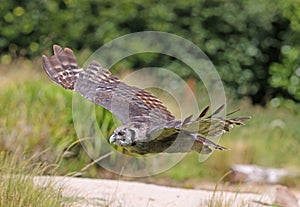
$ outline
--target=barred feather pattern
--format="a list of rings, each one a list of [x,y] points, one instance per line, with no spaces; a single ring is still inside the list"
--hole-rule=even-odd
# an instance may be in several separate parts
[[[150,93],[142,89],[132,86],[130,86],[120,81],[118,77],[112,75],[110,71],[102,67],[100,63],[92,61],[86,70],[84,70],[78,66],[75,55],[71,49],[67,48],[63,48],[57,45],[53,46],[54,55],[48,58],[44,54],[42,57],[43,67],[48,76],[56,83],[69,90],[74,90],[87,99],[105,108],[110,111],[120,119],[123,123],[134,122],[148,122],[148,124],[162,124],[175,119],[175,118],[159,99]]]
[[[42,57],[42,61],[43,67],[46,73],[52,80],[66,89],[73,90],[77,79],[78,78],[80,73],[84,70],[78,66],[76,58],[72,50],[68,48],[66,48],[62,49],[59,45],[54,45],[53,47],[54,55],[49,58],[44,55]]]
[[[231,118],[227,116],[232,114],[235,112],[227,114],[226,117],[224,118],[216,115],[224,108],[224,105],[220,106],[215,112],[210,115],[206,117],[204,116],[207,114],[209,107],[205,108],[200,114],[200,115],[197,119],[193,120],[189,117],[185,119],[182,123],[180,127],[181,130],[183,130],[187,131],[191,133],[197,133],[204,136],[219,136],[225,133],[230,131],[235,125],[244,125],[244,121],[245,121],[251,118],[250,116],[243,116]]]

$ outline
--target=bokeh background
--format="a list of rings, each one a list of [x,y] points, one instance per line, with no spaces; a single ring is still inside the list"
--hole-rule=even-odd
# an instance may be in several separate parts
[[[235,129],[229,134],[222,137],[221,144],[232,149],[227,152],[215,152],[205,163],[199,163],[197,153],[191,153],[181,162],[173,168],[164,173],[151,178],[144,178],[143,181],[188,187],[197,187],[200,182],[216,182],[227,172],[232,164],[253,164],[267,167],[284,168],[294,172],[299,172],[300,158],[300,17],[300,3],[296,0],[230,0],[226,1],[218,0],[185,1],[177,0],[160,1],[140,0],[125,0],[120,2],[110,1],[87,0],[33,1],[1,1],[0,16],[0,151],[19,157],[35,155],[33,161],[40,161],[58,165],[57,173],[62,176],[74,171],[77,176],[104,178],[121,178],[96,165],[85,167],[92,162],[77,140],[72,118],[72,94],[51,82],[43,71],[41,64],[41,54],[52,55],[52,45],[56,44],[72,48],[75,52],[81,65],[97,49],[109,41],[126,34],[142,31],[160,31],[172,33],[191,41],[204,51],[214,64],[224,83],[228,101],[228,110],[241,109],[240,115],[250,115],[254,118],[243,127]],[[194,91],[202,91],[201,84],[196,81],[192,70],[183,70],[181,62],[166,56],[151,54],[141,54],[129,58],[116,65],[112,71],[121,76],[131,71],[145,67],[166,67],[183,77]],[[115,127],[110,113],[98,107],[97,115],[101,121],[100,128],[109,135]],[[299,176],[282,180],[283,184],[296,188],[300,187]]]

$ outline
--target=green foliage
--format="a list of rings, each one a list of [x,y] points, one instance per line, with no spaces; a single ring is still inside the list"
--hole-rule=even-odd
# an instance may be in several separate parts
[[[300,51],[299,38],[299,3],[294,0],[280,0],[275,4],[270,0],[233,0],[225,1],[221,0],[183,1],[179,0],[157,1],[128,0],[119,2],[110,1],[82,0],[39,1],[33,0],[28,2],[10,1],[1,2],[0,36],[1,62],[10,62],[14,57],[23,56],[31,57],[40,56],[43,51],[49,51],[53,44],[60,44],[76,50],[85,49],[95,50],[110,40],[129,33],[148,30],[154,30],[174,33],[192,41],[202,49],[214,63],[222,78],[233,94],[237,97],[249,96],[253,102],[264,105],[274,97],[281,97],[299,102],[300,98],[299,91],[299,55]],[[164,57],[151,56],[145,55],[146,58],[132,58],[126,67],[132,68],[152,65],[166,67],[171,64],[175,66],[179,64],[174,60],[169,61]],[[193,73],[184,73],[185,78]]]
[[[277,95],[283,98],[287,98],[298,101],[300,100],[300,57],[300,44],[299,46],[300,38],[300,26],[299,22],[300,18],[299,14],[300,10],[300,4],[296,1],[288,0],[280,3],[281,12],[284,18],[288,19],[290,24],[288,32],[282,32],[281,35],[282,43],[281,41],[280,56],[280,62],[272,64],[269,71],[271,75],[269,80],[270,84],[274,89],[276,94]]]

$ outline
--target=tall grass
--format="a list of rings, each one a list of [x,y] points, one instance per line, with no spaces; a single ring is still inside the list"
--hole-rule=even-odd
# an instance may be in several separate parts
[[[34,176],[41,175],[46,171],[49,170],[49,166],[44,164],[40,162],[33,162],[34,157],[28,158],[27,159],[16,156],[16,154],[10,154],[2,151],[0,154],[0,206],[13,207],[18,206],[27,207],[38,206],[49,207],[53,207],[70,206],[63,197],[59,189],[52,188],[50,180],[46,185],[42,187],[37,187],[34,182]]]

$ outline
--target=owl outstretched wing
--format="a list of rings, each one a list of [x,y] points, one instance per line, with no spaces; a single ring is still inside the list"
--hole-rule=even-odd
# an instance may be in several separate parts
[[[87,99],[101,106],[110,111],[124,123],[135,122],[143,122],[154,125],[168,122],[175,119],[175,118],[167,109],[158,98],[144,90],[121,82],[119,78],[112,75],[109,70],[102,67],[98,62],[94,61],[84,70],[78,66],[75,55],[71,49],[67,48],[63,48],[57,45],[53,46],[54,55],[49,58],[43,55],[42,60],[44,69],[48,75],[52,80],[66,89],[74,90]]]

